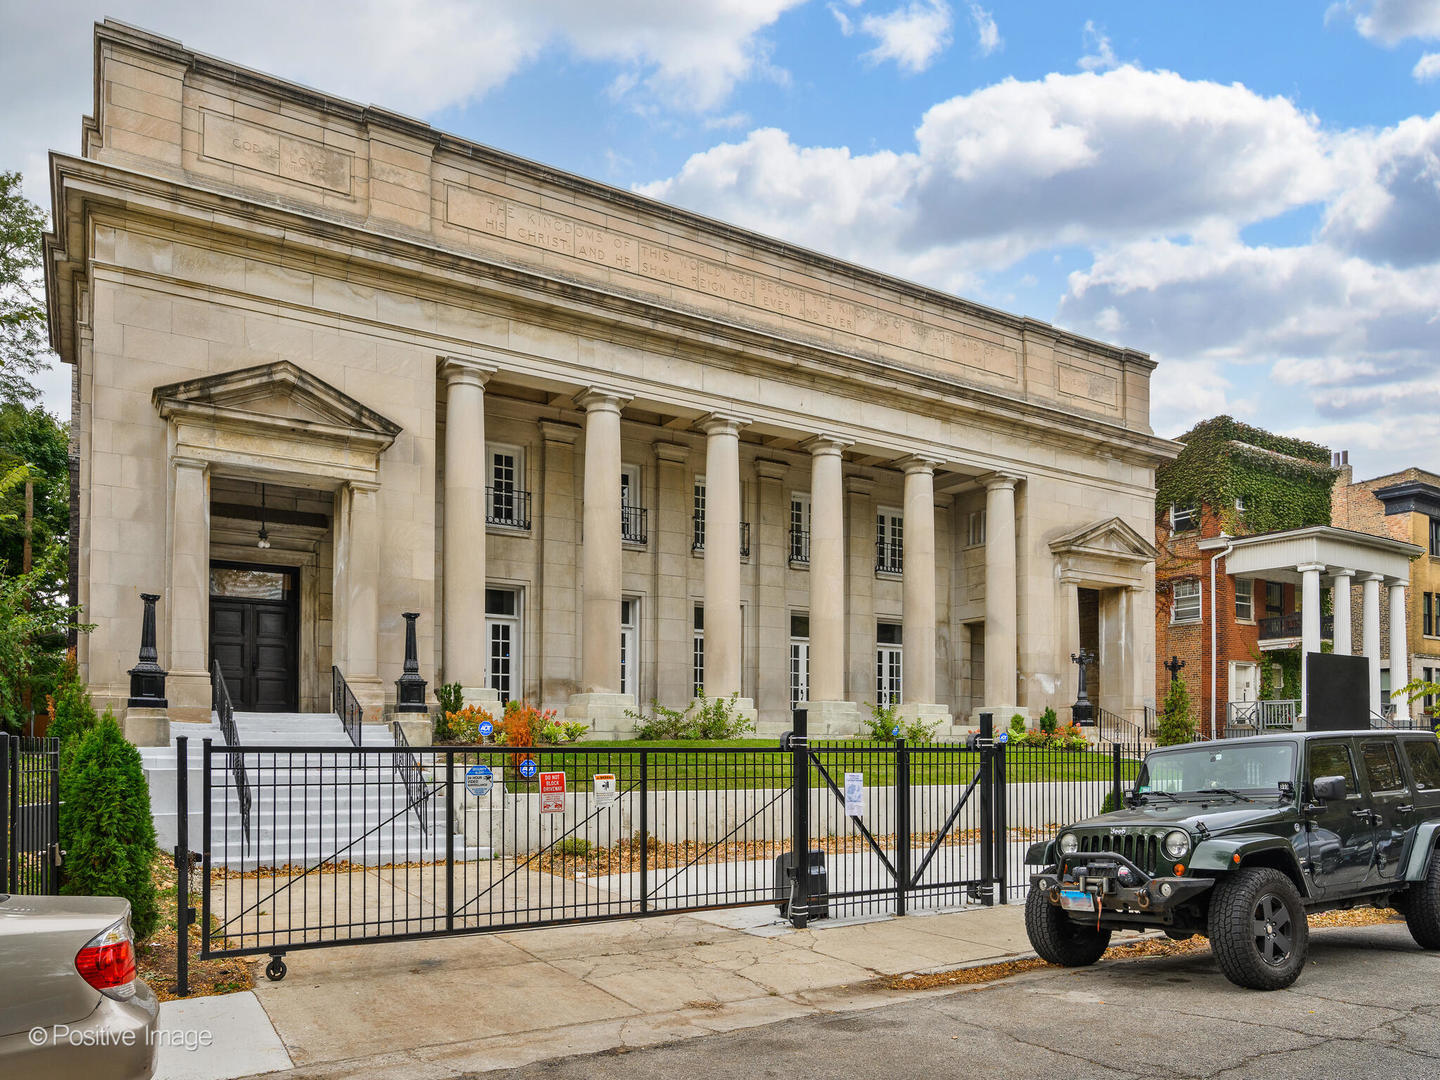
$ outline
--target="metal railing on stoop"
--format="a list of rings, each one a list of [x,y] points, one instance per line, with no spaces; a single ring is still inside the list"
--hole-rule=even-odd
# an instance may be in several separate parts
[[[238,747],[240,742],[234,719],[234,710],[219,661],[211,660],[212,703],[227,747]],[[242,753],[227,753],[229,769],[234,783],[244,839],[247,849],[250,839],[250,818],[252,791]]]

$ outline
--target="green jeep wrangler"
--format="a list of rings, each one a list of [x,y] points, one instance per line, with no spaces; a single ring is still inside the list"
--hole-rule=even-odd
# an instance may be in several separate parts
[[[1420,947],[1440,950],[1440,741],[1427,732],[1364,731],[1301,732],[1204,742],[1157,749],[1147,756],[1122,810],[1079,821],[1027,852],[1026,863],[1044,868],[1032,875],[1025,918],[1029,939],[1040,957],[1054,964],[1079,967],[1099,960],[1116,928],[1159,928],[1177,940],[1206,934],[1222,971],[1237,986],[1275,990],[1294,983],[1307,959],[1309,913],[1368,905],[1399,910]]]

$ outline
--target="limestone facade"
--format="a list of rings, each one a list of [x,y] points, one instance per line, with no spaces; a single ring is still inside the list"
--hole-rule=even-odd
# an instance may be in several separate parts
[[[208,716],[211,662],[257,707],[328,708],[333,663],[376,720],[392,698],[404,655],[404,611],[418,611],[421,670],[430,683],[461,682],[472,701],[519,696],[619,732],[636,701],[685,705],[699,680],[778,729],[798,695],[834,730],[854,729],[864,707],[892,694],[905,713],[964,724],[976,710],[1031,711],[1074,699],[1079,588],[1101,592],[1105,707],[1134,717],[1154,695],[1154,565],[1142,539],[1153,517],[1154,468],[1178,449],[1150,430],[1148,357],[906,283],[450,136],[403,116],[322,95],[112,22],[96,26],[96,94],[80,157],[51,156],[55,230],[46,242],[53,345],[76,370],[77,598],[96,629],[80,642],[82,671],[100,703],[121,703],[139,638],[140,592],[160,591],[160,648],[174,721]]]

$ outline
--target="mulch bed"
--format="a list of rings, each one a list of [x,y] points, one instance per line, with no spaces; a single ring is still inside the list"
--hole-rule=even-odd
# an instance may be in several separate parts
[[[178,950],[176,875],[171,854],[157,851],[151,865],[160,911],[160,924],[149,939],[137,946],[137,965],[139,974],[162,1001],[176,999],[176,965]],[[238,957],[202,961],[199,957],[200,929],[198,922],[189,929],[189,996],[235,993],[251,989],[254,983],[251,959]],[[191,894],[191,903],[199,907],[199,894]]]

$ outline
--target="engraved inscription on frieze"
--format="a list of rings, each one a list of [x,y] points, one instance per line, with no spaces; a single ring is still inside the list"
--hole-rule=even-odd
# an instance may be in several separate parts
[[[202,157],[247,168],[281,178],[323,188],[345,195],[351,194],[353,165],[352,155],[287,133],[202,110]]]
[[[1081,398],[1092,403],[1116,407],[1118,399],[1118,380],[1105,374],[1062,362],[1057,365],[1058,387],[1062,394]]]
[[[835,298],[825,293],[693,255],[610,229],[453,184],[446,184],[446,221],[451,225],[558,253],[766,312],[857,335],[1014,381],[1018,377],[1017,351],[872,306]]]

